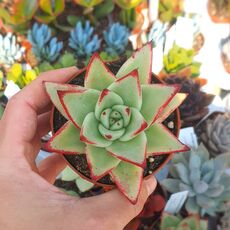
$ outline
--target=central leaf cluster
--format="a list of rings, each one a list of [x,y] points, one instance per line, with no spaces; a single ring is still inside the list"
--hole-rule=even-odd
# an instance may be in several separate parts
[[[131,111],[129,107],[122,105],[116,105],[111,108],[108,108],[102,111],[100,118],[98,127],[100,134],[108,140],[115,140],[120,138],[125,133],[125,129],[129,124],[131,115]]]

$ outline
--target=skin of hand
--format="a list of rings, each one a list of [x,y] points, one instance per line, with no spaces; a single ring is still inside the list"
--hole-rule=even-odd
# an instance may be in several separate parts
[[[133,205],[116,189],[96,197],[84,198],[80,199],[66,194],[52,185],[56,177],[66,165],[61,155],[53,155],[45,159],[38,165],[35,164],[35,160],[40,148],[40,138],[51,130],[49,122],[50,115],[51,103],[44,89],[43,82],[46,81],[64,83],[71,79],[78,71],[76,67],[66,68],[42,73],[39,77],[10,99],[0,122],[0,229],[5,230],[88,230],[96,229],[99,230],[121,230],[132,219],[140,213],[147,198],[154,190],[156,186],[156,181],[153,177],[143,181],[139,199],[136,205]]]

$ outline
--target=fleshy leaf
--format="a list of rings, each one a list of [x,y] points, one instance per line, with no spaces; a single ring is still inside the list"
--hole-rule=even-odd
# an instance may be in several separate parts
[[[64,181],[71,181],[75,180],[80,176],[72,170],[68,165],[62,172],[61,175],[61,179]]]
[[[119,164],[120,160],[117,158],[111,155],[105,148],[101,148],[89,145],[87,145],[86,149],[86,153],[87,159],[91,172],[91,178],[95,180],[97,180],[103,176],[107,174],[114,168]]]
[[[99,131],[98,128],[99,123],[94,114],[94,112],[91,112],[86,116],[82,125],[80,136],[81,141],[85,142],[87,144],[93,145],[99,147],[106,147],[110,145],[111,143],[112,142],[108,140],[103,137],[102,136]]]
[[[115,140],[119,138],[124,134],[125,130],[124,128],[117,130],[112,130],[106,129],[103,125],[99,124],[98,129],[101,135],[106,139],[111,141]]]
[[[179,89],[179,87],[175,86],[168,86],[161,84],[154,84],[150,85],[142,85],[142,98],[143,102],[142,104],[141,113],[149,125],[153,123],[154,120],[158,117],[161,112],[167,105],[172,99]]]
[[[120,96],[122,98],[125,105],[130,107],[134,107],[140,110],[142,103],[142,96],[140,82],[138,78],[138,73],[136,69],[132,71],[132,72],[125,76],[116,80],[115,82],[108,87],[108,89],[114,92]]]
[[[106,148],[111,154],[123,160],[137,165],[144,168],[145,167],[146,159],[146,145],[147,140],[146,136],[144,132],[143,132],[131,140],[127,141],[128,142],[117,141],[113,142],[110,146]]]
[[[106,109],[110,108],[115,105],[123,105],[123,101],[121,97],[115,93],[107,89],[104,89],[101,93],[96,104],[95,111],[95,115],[98,120],[99,120],[102,112],[103,111]]]
[[[109,108],[105,110],[104,109],[103,114],[101,112],[100,121],[105,128],[108,129],[109,129],[110,123],[109,119],[110,121],[110,113],[113,111],[111,110],[113,109]]]
[[[161,229],[169,229],[170,227],[174,227],[176,229],[179,224],[181,221],[182,220],[178,217],[173,215],[170,215],[166,213],[164,213],[162,218],[161,225]]]
[[[167,178],[165,179],[160,183],[170,192],[173,193],[175,193],[179,191],[179,187],[180,181],[179,179],[175,179]]]
[[[58,130],[52,137],[46,145],[46,147],[50,152],[54,152],[64,154],[69,154],[84,153],[85,149],[85,145],[80,139],[80,130],[77,128],[69,121]]]
[[[182,144],[168,129],[161,124],[153,124],[152,126],[145,131],[147,138],[147,155],[157,155],[161,154],[170,153],[181,152],[188,151],[189,149],[186,145]]]
[[[132,71],[136,69],[138,70],[138,74],[140,81],[141,84],[147,84],[151,82],[152,66],[152,47],[151,43],[152,42],[148,43],[144,46],[135,52],[121,67],[116,75],[117,78],[119,78],[123,77],[128,74]]]
[[[129,107],[122,105],[116,105],[112,107],[112,110],[117,111],[121,114],[123,119],[124,124],[124,128],[125,127],[129,124],[131,116],[131,111]]]
[[[121,161],[119,164],[116,168],[111,171],[110,175],[111,175],[119,190],[134,204],[137,202],[138,196],[139,195],[142,182],[143,174],[143,169],[139,167],[129,163]]]
[[[83,89],[79,91],[73,92],[64,91],[58,92],[60,100],[69,118],[76,126],[80,128],[87,114],[94,111],[97,100],[99,96],[99,91],[92,89],[87,89],[83,88]]]
[[[92,188],[94,185],[94,184],[84,179],[79,176],[80,177],[76,178],[75,182],[78,188],[81,192],[85,192]]]
[[[140,113],[136,108],[131,108],[131,118],[129,124],[126,128],[125,134],[120,138],[120,141],[126,141],[130,140],[146,129],[148,125],[143,117]]]
[[[115,76],[112,74],[102,61],[97,53],[95,53],[92,57],[88,65],[88,67],[86,71],[85,82],[85,87],[87,88],[96,89],[100,91],[101,91],[106,88],[116,80]]]
[[[67,119],[69,119],[68,116],[61,103],[58,95],[58,91],[69,91],[67,90],[76,91],[74,90],[78,91],[82,89],[83,89],[83,87],[74,85],[66,84],[55,83],[49,82],[45,82],[44,84],[47,92],[52,102],[61,114]]]
[[[84,179],[79,176],[75,181],[76,184],[78,188],[81,192],[85,192],[92,188],[94,185],[94,184]]]
[[[156,122],[158,122],[159,123],[164,121],[175,109],[179,107],[186,98],[187,96],[187,94],[181,93],[177,93],[172,99],[169,103],[163,110],[164,111],[161,111],[158,117]]]

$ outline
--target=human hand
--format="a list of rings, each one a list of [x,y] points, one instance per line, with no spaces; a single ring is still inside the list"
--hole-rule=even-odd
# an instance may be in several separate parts
[[[120,230],[133,218],[141,211],[148,196],[152,193],[156,186],[156,180],[152,177],[144,181],[137,204],[133,205],[115,189],[100,196],[80,199],[68,195],[52,185],[56,177],[65,167],[65,163],[60,155],[53,155],[44,160],[36,167],[35,159],[40,149],[40,138],[50,131],[50,126],[49,122],[51,103],[47,95],[43,86],[43,81],[58,82],[65,82],[72,78],[78,71],[75,67],[72,67],[44,73],[16,95],[10,99],[0,123],[0,229],[7,230],[65,230],[86,230],[90,229],[105,230]]]

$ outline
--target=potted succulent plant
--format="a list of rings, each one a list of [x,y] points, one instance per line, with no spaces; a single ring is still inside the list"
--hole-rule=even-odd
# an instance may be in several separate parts
[[[225,203],[230,199],[230,195],[229,191],[230,187],[230,175],[225,172],[227,165],[226,158],[220,155],[215,158],[210,159],[210,155],[206,148],[201,144],[197,149],[193,149],[189,152],[181,154],[176,154],[172,160],[172,165],[170,169],[171,178],[167,178],[161,184],[171,193],[182,191],[188,191],[188,198],[186,202],[185,207],[187,213],[191,214],[199,214],[200,216],[204,216],[215,217],[219,213],[224,211],[224,207]]]
[[[185,218],[180,217],[182,216],[177,216],[165,213],[164,213],[162,217],[161,225],[160,226],[160,230],[206,230],[208,229],[208,225],[207,220],[199,219],[201,218],[197,215],[192,215]]]
[[[170,159],[173,153],[188,150],[188,147],[182,144],[162,123],[178,106],[184,99],[186,95],[177,93],[179,89],[177,86],[169,86],[162,84],[155,84],[152,78],[151,67],[152,47],[149,43],[143,47],[132,55],[121,67],[112,65],[106,66],[99,57],[98,54],[93,55],[86,69],[80,70],[78,75],[68,84],[57,84],[49,82],[45,83],[46,90],[56,108],[53,112],[51,119],[51,124],[53,128],[53,138],[47,143],[47,148],[51,151],[63,154],[71,168],[90,181],[101,184],[110,188],[116,184],[119,190],[133,203],[137,201],[143,177],[150,175],[158,169]],[[177,122],[171,120],[173,126],[177,127]]]
[[[207,149],[208,149],[212,156],[215,156],[219,154],[224,153],[230,152],[230,113],[227,113],[215,112],[211,114],[197,126],[195,127],[195,131],[198,137],[199,141],[203,143]]]
[[[208,12],[213,22],[214,21],[216,23],[229,23],[230,21],[230,1],[228,0],[209,0],[208,3]]]

